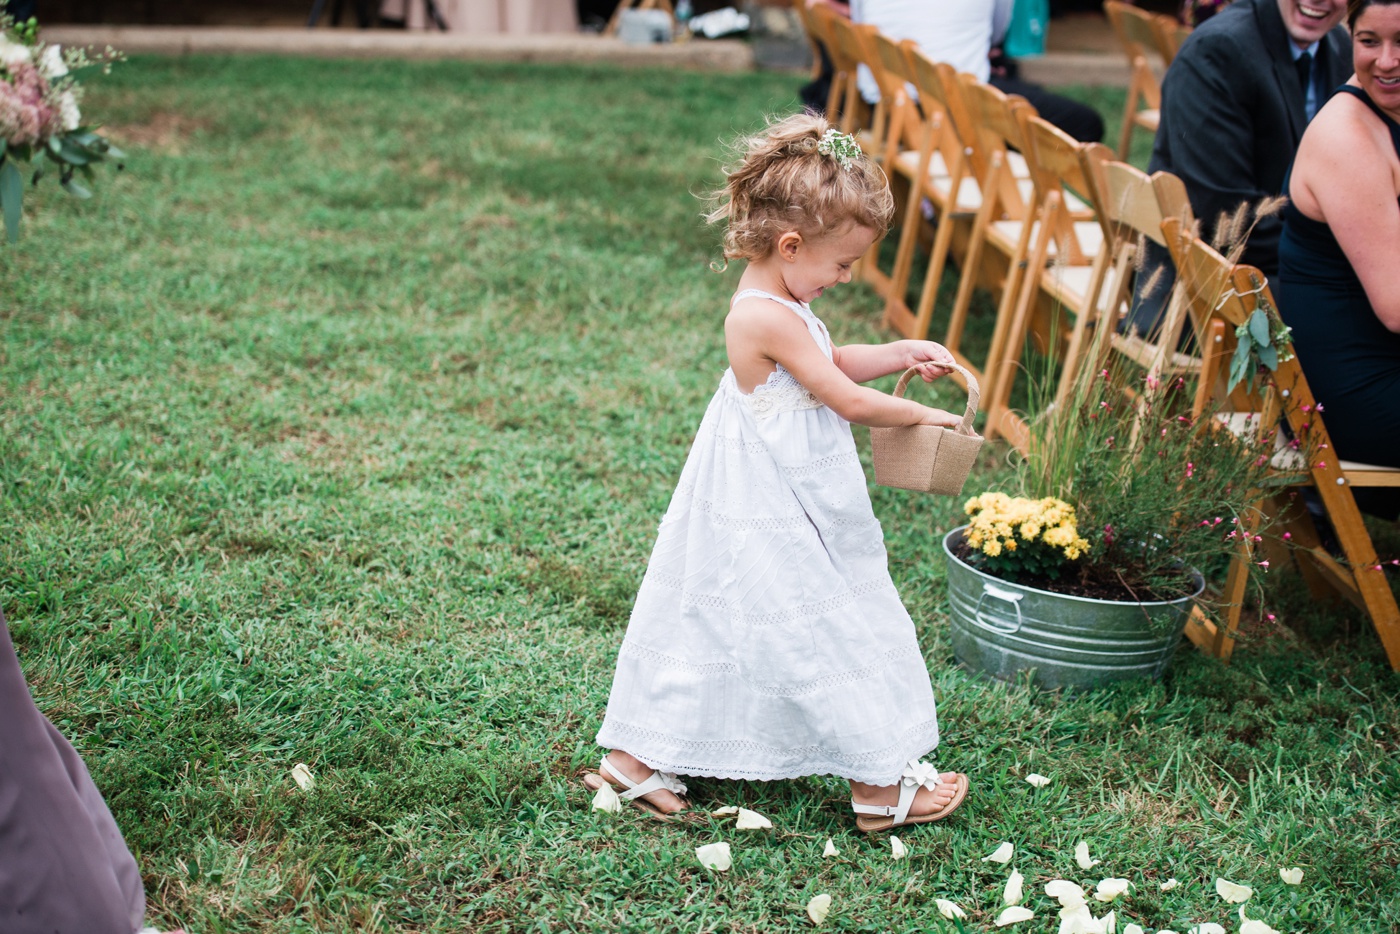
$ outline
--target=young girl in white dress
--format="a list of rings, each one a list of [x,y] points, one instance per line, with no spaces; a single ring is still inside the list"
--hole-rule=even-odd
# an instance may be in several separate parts
[[[938,730],[931,684],[913,625],[890,579],[880,523],[874,516],[850,426],[957,425],[960,416],[858,385],[918,365],[926,382],[946,374],[953,355],[937,343],[911,340],[836,347],[808,304],[830,287],[850,281],[852,266],[888,227],[894,208],[885,178],[852,140],[813,115],[780,120],[738,145],[743,159],[729,174],[710,220],[726,219],[725,257],[748,261],[724,325],[729,364],[698,431],[659,533],[623,642],[598,744],[612,750],[584,781],[591,790],[610,782],[624,797],[661,818],[684,809],[682,775],[759,780],[830,774],[850,780],[858,827],[867,832],[943,818],[960,804],[968,788],[966,775],[938,772],[920,759],[938,744]]]

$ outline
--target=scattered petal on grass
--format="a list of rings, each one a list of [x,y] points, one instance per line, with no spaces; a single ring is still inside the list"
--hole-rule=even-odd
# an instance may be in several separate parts
[[[832,900],[831,895],[823,893],[813,896],[809,901],[806,907],[806,912],[814,925],[821,925],[829,912]]]
[[[1128,891],[1130,884],[1127,879],[1119,878],[1107,878],[1102,880],[1097,884],[1094,897],[1099,901],[1110,902]]]
[[[592,800],[592,808],[609,813],[619,813],[623,810],[621,800],[612,785],[605,781],[597,790]]]
[[[1231,903],[1242,903],[1252,897],[1252,887],[1232,882],[1218,876],[1215,883],[1216,893],[1225,901]]]
[[[996,927],[1003,927],[1012,924],[1032,919],[1034,916],[1034,912],[1022,906],[1014,906],[1004,909],[995,920]]]
[[[1159,889],[1162,891],[1170,891],[1176,888],[1180,885],[1179,881],[1173,877],[1159,884]]]
[[[1103,925],[1105,934],[1116,934],[1117,924],[1116,912],[1110,911],[1100,920]]]
[[[1303,869],[1295,867],[1287,869],[1280,868],[1279,874],[1283,882],[1290,885],[1297,885],[1301,884],[1303,876]]]
[[[1122,934],[1146,934],[1143,928],[1139,925],[1133,922],[1129,922],[1124,925]]]
[[[1004,887],[1003,897],[1004,905],[1013,906],[1020,904],[1023,897],[1023,886],[1024,878],[1020,872],[1013,869]]]
[[[965,919],[967,916],[964,910],[954,902],[947,899],[939,898],[934,901],[940,914],[947,920]]]
[[[1213,922],[1206,922],[1189,929],[1187,934],[1226,934],[1225,928],[1220,924]]]
[[[1004,864],[1010,861],[1014,853],[1014,847],[1012,843],[1008,842],[1002,842],[994,852],[987,856],[982,858],[982,862],[995,862],[1000,864]]]
[[[897,860],[905,858],[908,851],[904,843],[896,836],[891,835],[890,840],[892,857]]]
[[[1037,773],[1033,773],[1025,777],[1026,781],[1037,788],[1041,788],[1051,783],[1051,778]]]
[[[1081,902],[1062,909],[1059,914],[1061,921],[1059,928],[1059,934],[1105,934],[1105,929],[1103,923],[1094,917],[1088,907]]]
[[[1090,858],[1087,841],[1081,841],[1076,845],[1074,854],[1076,862],[1081,869],[1087,870],[1098,864],[1100,860]]]
[[[834,844],[834,841],[829,837],[822,852],[823,857],[834,857],[839,855],[839,851]]]
[[[1239,929],[1239,934],[1282,934],[1278,930],[1272,927],[1263,921],[1256,919],[1244,919]]]
[[[701,865],[708,869],[720,871],[726,871],[731,868],[732,862],[729,842],[720,842],[696,847],[696,855]]]
[[[300,789],[304,791],[309,791],[314,788],[315,780],[308,766],[303,763],[297,763],[291,770],[292,777]]]
[[[711,816],[718,817],[732,816],[738,814],[740,809],[736,806],[725,806],[711,812]]]
[[[1045,894],[1056,899],[1063,908],[1085,904],[1086,896],[1082,887],[1075,883],[1065,880],[1055,879],[1045,885]]]
[[[743,830],[771,829],[773,826],[770,820],[755,811],[740,807],[736,823],[736,829]]]

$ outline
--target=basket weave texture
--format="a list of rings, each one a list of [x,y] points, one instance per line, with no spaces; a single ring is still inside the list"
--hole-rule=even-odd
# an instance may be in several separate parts
[[[952,496],[959,495],[984,441],[972,428],[980,395],[980,387],[974,375],[961,365],[950,364],[966,378],[969,397],[964,416],[957,429],[923,425],[892,428],[871,428],[871,437],[876,483],[884,486]],[[917,368],[909,368],[901,377],[892,394],[901,399],[910,381],[917,372]]]

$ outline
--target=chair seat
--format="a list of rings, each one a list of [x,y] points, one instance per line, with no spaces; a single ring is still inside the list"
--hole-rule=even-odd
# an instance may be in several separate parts
[[[1337,465],[1354,486],[1374,487],[1379,486],[1400,486],[1400,469],[1339,459]],[[1291,446],[1281,430],[1276,430],[1274,440],[1275,452],[1269,463],[1273,469],[1284,472],[1304,472],[1308,467],[1304,452]],[[1233,412],[1215,415],[1216,421],[1237,436],[1244,437],[1257,433],[1259,413],[1245,412]]]
[[[1103,245],[1103,229],[1098,223],[1091,221],[1075,221],[1073,227],[1076,237],[1086,258],[1091,259],[1098,254]],[[1024,222],[1013,220],[994,221],[990,226],[989,239],[1002,248],[1015,246],[1022,231]],[[1039,221],[1033,224],[1030,237],[1032,244],[1039,235]],[[1056,255],[1056,246],[1052,240],[1049,251],[1051,256]]]
[[[1148,341],[1138,334],[1113,334],[1111,340],[1114,350],[1126,356],[1140,366],[1146,368],[1151,365],[1159,349],[1157,345]],[[1200,358],[1177,351],[1170,354],[1165,362],[1165,371],[1174,374],[1199,372],[1201,365]]]
[[[905,150],[894,158],[894,168],[901,174],[912,179],[917,172],[920,153],[916,150]],[[946,162],[941,152],[935,150],[931,155],[927,173],[928,179],[946,178],[950,175]]]
[[[1137,112],[1133,117],[1133,121],[1136,125],[1155,133],[1159,127],[1160,119],[1160,109],[1145,109]]]
[[[980,187],[976,179],[969,177],[964,177],[960,182],[954,209],[957,212],[974,213],[982,206],[982,196]],[[941,202],[948,203],[953,181],[950,177],[945,176],[940,178],[934,178],[930,180],[930,187],[936,194]]]

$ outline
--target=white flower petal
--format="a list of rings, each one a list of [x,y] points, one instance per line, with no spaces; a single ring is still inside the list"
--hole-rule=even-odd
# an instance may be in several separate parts
[[[1104,929],[1100,921],[1094,918],[1087,906],[1081,902],[1064,908],[1059,913],[1061,921],[1058,934],[1104,934]]]
[[[1130,885],[1129,880],[1121,878],[1107,878],[1102,880],[1097,884],[1094,897],[1099,901],[1110,902],[1127,892]]]
[[[730,845],[726,841],[704,845],[696,848],[696,855],[701,865],[708,869],[720,871],[726,871],[730,869],[732,864]]]
[[[1033,773],[1025,777],[1026,781],[1035,787],[1039,788],[1044,787],[1051,783],[1051,778],[1037,773]]]
[[[770,820],[755,811],[740,807],[736,823],[736,829],[743,830],[771,829],[773,826]]]
[[[738,814],[740,809],[736,806],[725,806],[711,812],[711,816],[718,817],[732,816]]]
[[[824,847],[822,855],[824,857],[834,857],[840,854],[832,839],[828,838]]]
[[[1116,934],[1117,923],[1116,912],[1110,910],[1103,918],[1099,919],[1103,926],[1104,930],[1104,934]]]
[[[961,919],[965,919],[967,916],[964,910],[954,902],[948,899],[938,898],[935,902],[937,909],[944,918],[950,920]]]
[[[1239,929],[1239,934],[1282,934],[1278,930],[1272,927],[1263,921],[1256,919],[1245,919]]]
[[[1034,912],[1022,906],[1013,906],[1005,909],[999,914],[995,921],[997,928],[1028,920],[1034,918]]]
[[[1085,904],[1086,896],[1082,887],[1075,883],[1066,880],[1055,879],[1045,885],[1045,894],[1058,900],[1062,907],[1068,907]]]
[[[830,909],[832,899],[830,894],[823,893],[813,896],[809,901],[806,907],[806,913],[815,926],[822,924]]]
[[[1225,928],[1220,924],[1213,922],[1206,922],[1189,929],[1187,934],[1226,934]]]
[[[1303,876],[1303,869],[1296,867],[1292,868],[1286,869],[1281,868],[1278,873],[1283,882],[1290,885],[1297,885],[1301,884]]]
[[[300,789],[304,791],[309,791],[313,789],[315,784],[314,776],[308,766],[303,763],[297,763],[291,770],[292,777]]]
[[[1004,887],[1003,900],[1005,905],[1012,906],[1020,904],[1023,897],[1023,886],[1024,878],[1020,872],[1013,869]]]
[[[1225,901],[1231,903],[1241,903],[1251,898],[1253,889],[1248,886],[1232,882],[1223,878],[1217,877],[1215,884],[1216,893]]]
[[[1133,922],[1129,922],[1124,925],[1122,934],[1146,934],[1143,928],[1139,925]]]
[[[1170,891],[1178,887],[1180,884],[1176,878],[1172,877],[1164,882],[1160,883],[1159,888],[1162,891]]]
[[[1080,840],[1075,849],[1074,854],[1076,862],[1081,869],[1087,870],[1098,864],[1100,860],[1090,858],[1087,841]]]
[[[592,800],[592,808],[610,813],[619,813],[623,810],[621,800],[610,783],[604,782],[597,790]]]
[[[904,858],[907,854],[908,850],[904,843],[896,836],[891,835],[890,840],[892,855],[893,859],[899,860]]]
[[[999,846],[992,854],[982,858],[982,862],[995,862],[1000,864],[1004,864],[1010,861],[1014,853],[1014,847],[1012,843],[1008,842],[1003,842]]]

